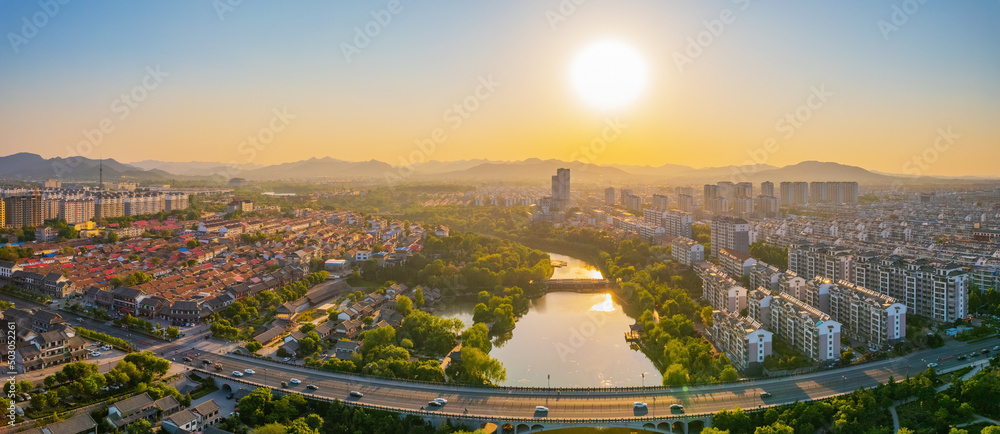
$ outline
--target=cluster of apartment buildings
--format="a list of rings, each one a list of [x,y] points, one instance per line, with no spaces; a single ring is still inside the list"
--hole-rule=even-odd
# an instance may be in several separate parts
[[[93,219],[154,214],[163,211],[181,210],[189,207],[188,193],[167,191],[134,192],[119,192],[50,188],[40,189],[6,188],[0,190],[0,195],[3,199],[0,209],[0,226],[14,228],[28,226],[39,227],[47,220],[62,219],[69,224],[83,223]]]
[[[0,324],[8,331],[13,330],[16,335],[13,343],[15,352],[16,364],[26,372],[46,368],[52,366],[84,360],[89,357],[90,351],[85,348],[86,342],[78,336],[73,328],[65,324],[65,319],[58,314],[47,310],[28,311],[14,308],[10,308],[0,314]]]

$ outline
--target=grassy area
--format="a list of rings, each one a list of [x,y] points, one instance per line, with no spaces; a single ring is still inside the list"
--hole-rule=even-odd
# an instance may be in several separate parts
[[[372,290],[376,290],[381,288],[384,286],[381,284],[373,281],[367,280],[353,274],[348,276],[347,281],[348,284],[353,287],[366,287]]]
[[[765,360],[764,365],[769,371],[786,370],[791,370],[813,366],[813,362],[802,354],[788,345],[782,338],[776,336],[772,341],[772,356],[768,356]]]
[[[973,366],[967,366],[960,369],[954,371],[948,372],[951,377],[950,382],[955,382],[963,376],[973,370]]]

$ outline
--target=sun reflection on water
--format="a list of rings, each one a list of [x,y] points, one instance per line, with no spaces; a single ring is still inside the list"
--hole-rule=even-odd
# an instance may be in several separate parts
[[[611,294],[604,294],[604,300],[594,305],[589,309],[590,311],[607,312],[611,312],[615,311],[615,309]]]

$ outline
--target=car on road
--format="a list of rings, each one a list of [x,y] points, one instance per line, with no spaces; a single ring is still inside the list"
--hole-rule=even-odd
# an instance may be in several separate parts
[[[90,356],[95,357],[101,356],[101,353],[98,351],[92,351],[90,354]]]
[[[213,362],[209,359],[203,359],[202,362],[204,364],[210,364]]]
[[[991,349],[995,351],[1000,350],[1000,346],[995,346]]]
[[[247,368],[244,371],[245,375],[246,374],[252,375],[256,373],[255,372],[253,369]]]
[[[185,362],[189,362],[193,360],[189,357],[183,357],[183,359],[181,359]]]
[[[444,405],[440,402],[436,400],[432,400],[428,402],[429,407],[430,406],[441,406]]]
[[[647,408],[647,404],[644,402],[634,402],[633,406],[635,407],[633,408]]]
[[[970,354],[970,357],[978,357],[979,355],[979,353],[974,352]]]
[[[989,350],[987,349],[982,349],[981,352],[983,354],[988,354],[989,352]]]
[[[927,364],[928,367],[936,367],[939,365],[936,363],[932,362]]]
[[[771,394],[768,392],[761,392],[760,394],[760,398],[762,399],[771,397]]]
[[[301,383],[301,382],[299,379],[295,378],[291,378],[289,381],[289,383],[293,385],[297,385]]]
[[[292,359],[289,357],[284,357],[283,360],[284,362],[288,362]]]
[[[84,320],[82,317],[78,317],[77,316],[76,321],[81,322],[85,321]]]
[[[350,396],[359,398],[363,397],[363,393],[362,393],[358,391],[351,391],[350,394]]]
[[[963,355],[958,357],[957,358],[958,361],[963,361],[967,359],[967,357]]]
[[[435,398],[434,401],[436,401],[443,405],[443,404],[447,404],[448,401],[446,399],[439,397],[437,398]]]
[[[113,349],[112,347],[108,345],[105,345],[100,348],[105,351],[111,351]]]
[[[543,412],[547,413],[548,412],[548,408],[543,406],[536,406],[535,411],[538,412]]]
[[[310,384],[306,386],[307,389],[314,390],[318,390],[318,386],[311,384]]]
[[[243,375],[243,373],[239,371],[233,371],[232,374],[235,377],[242,377]]]
[[[671,410],[681,411],[684,409],[683,405],[679,404],[672,404],[670,407]]]

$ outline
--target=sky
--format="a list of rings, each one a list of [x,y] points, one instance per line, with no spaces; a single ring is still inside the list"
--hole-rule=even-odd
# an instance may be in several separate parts
[[[279,2],[227,0],[117,2],[56,0],[28,1],[0,0],[0,154],[31,152],[47,157],[87,156],[129,162],[147,160],[272,164],[325,156],[354,161],[375,159],[396,165],[431,160],[554,158],[604,164],[719,166],[757,162],[780,166],[808,160],[833,161],[878,171],[919,175],[1000,176],[1000,1],[853,0],[830,2],[735,0],[675,1],[651,0],[554,0],[458,1],[384,0]],[[611,89],[581,89],[573,85],[576,60],[590,47],[610,42],[638,54],[643,80],[636,97],[614,107],[591,103],[590,95]],[[603,65],[588,64],[581,71],[604,71]]]

